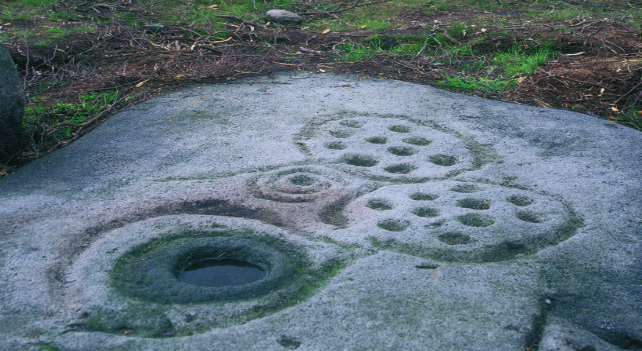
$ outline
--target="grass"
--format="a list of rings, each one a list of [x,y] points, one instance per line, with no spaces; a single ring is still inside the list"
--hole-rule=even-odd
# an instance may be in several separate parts
[[[445,75],[445,79],[440,82],[441,85],[449,86],[457,90],[472,91],[480,91],[490,93],[494,93],[508,89],[517,85],[519,81],[511,79],[507,80],[500,77],[497,77],[493,79],[488,76],[484,77],[464,76],[453,76]]]
[[[629,105],[624,112],[613,116],[610,119],[624,125],[634,128],[638,130],[642,130],[642,102],[637,102]]]
[[[76,103],[64,102],[59,102],[52,105],[48,105],[43,101],[39,99],[35,99],[25,108],[25,112],[23,120],[23,131],[33,139],[37,134],[42,134],[40,124],[44,122],[51,125],[50,129],[40,136],[40,142],[51,145],[59,142],[64,139],[71,137],[74,131],[106,109],[115,102],[118,97],[118,91],[110,93],[106,92],[100,93],[89,93],[80,96],[80,102]]]
[[[534,75],[538,68],[551,58],[559,54],[552,47],[550,42],[535,48],[525,48],[522,46],[515,46],[506,51],[502,51],[490,54],[490,60],[477,60],[464,66],[463,72],[468,71],[485,71],[489,73],[486,76],[480,77],[470,75],[452,76],[446,75],[440,84],[452,87],[458,90],[475,91],[494,93],[509,89],[519,84],[519,81],[522,77]],[[472,54],[472,49],[463,47],[458,49],[464,49],[465,54]],[[490,77],[492,73],[495,77]]]
[[[493,64],[503,69],[503,74],[508,77],[512,77],[520,75],[530,76],[534,74],[538,67],[544,64],[549,59],[558,54],[552,49],[549,43],[532,50],[528,50],[521,47],[514,47],[507,52],[500,52],[493,56]]]

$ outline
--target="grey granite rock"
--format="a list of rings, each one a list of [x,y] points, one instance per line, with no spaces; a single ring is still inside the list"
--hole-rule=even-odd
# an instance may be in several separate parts
[[[23,86],[10,55],[7,49],[0,43],[0,161],[6,159],[14,154],[18,149],[20,145],[22,129],[22,121],[24,110],[25,96],[24,98]]]
[[[485,100],[410,83],[342,75],[299,72],[251,78],[224,84],[195,86],[151,99],[119,113],[70,146],[37,160],[0,181],[0,350],[92,350],[98,345],[101,350],[436,350],[524,350],[536,347],[548,351],[637,349],[642,343],[642,164],[642,132],[578,113]],[[203,287],[181,281],[177,272],[222,257],[248,261],[267,270],[267,277],[235,286]]]
[[[267,11],[266,15],[270,21],[278,23],[287,24],[298,24],[303,21],[302,17],[296,14],[289,11],[283,10],[274,9]]]

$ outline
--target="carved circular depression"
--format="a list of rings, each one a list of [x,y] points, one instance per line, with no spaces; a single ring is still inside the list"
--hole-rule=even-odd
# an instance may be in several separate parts
[[[264,173],[252,179],[248,185],[254,196],[267,199],[284,202],[305,202],[314,201],[319,197],[334,189],[340,188],[342,184],[341,176],[334,171],[323,167],[318,167],[309,166],[305,167],[289,167],[275,171]]]
[[[347,155],[343,158],[343,162],[349,165],[360,167],[372,167],[378,164],[380,162],[376,158],[366,155],[359,155],[356,154],[352,155]]]
[[[429,145],[432,141],[422,137],[412,137],[408,138],[404,138],[403,141],[404,142],[412,145],[421,146],[425,146]]]
[[[390,210],[393,208],[392,204],[385,200],[373,199],[372,199],[367,203],[367,207],[372,209],[381,211]]]
[[[394,146],[396,147],[392,147],[388,148],[388,152],[394,155],[399,156],[409,156],[413,155],[416,151],[412,148],[411,147],[399,146]]]
[[[347,146],[344,142],[338,141],[332,141],[334,142],[329,142],[325,144],[325,147],[332,150],[343,150],[347,148]]]
[[[439,195],[423,193],[421,192],[415,192],[408,197],[411,199],[417,201],[432,201],[438,198],[440,196]]]
[[[388,128],[391,131],[399,133],[408,133],[411,131],[410,127],[409,127],[405,125],[393,125]]]
[[[375,144],[386,144],[387,142],[387,137],[375,136],[374,137],[370,137],[365,139],[368,143]]]
[[[163,242],[155,241],[137,248],[122,257],[116,264],[114,280],[117,287],[127,294],[146,300],[167,303],[193,303],[211,301],[232,301],[264,295],[276,290],[288,282],[295,273],[294,264],[278,249],[258,240],[229,237],[211,237],[209,238],[184,238]]]
[[[275,313],[305,300],[326,280],[338,272],[337,265],[343,264],[334,245],[310,241],[291,232],[243,218],[196,215],[167,215],[132,223],[109,231],[92,243],[71,265],[69,273],[75,277],[69,284],[68,291],[73,291],[74,307],[83,312],[75,314],[71,322],[75,329],[118,334],[123,335],[123,331],[131,331],[131,335],[138,338],[184,336],[240,324]]]

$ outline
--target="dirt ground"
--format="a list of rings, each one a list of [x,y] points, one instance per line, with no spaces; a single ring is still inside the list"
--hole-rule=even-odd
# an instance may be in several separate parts
[[[341,43],[358,42],[372,33],[367,31],[321,33],[304,26],[295,27],[249,23],[237,17],[226,18],[228,39],[216,40],[200,35],[190,26],[168,26],[157,32],[116,23],[98,26],[98,33],[78,33],[58,40],[50,47],[37,47],[16,36],[5,42],[24,79],[27,96],[31,102],[36,96],[39,102],[79,101],[79,96],[91,92],[118,90],[118,100],[90,121],[78,127],[68,137],[53,143],[38,143],[54,125],[43,125],[26,140],[23,151],[0,167],[0,176],[9,174],[30,161],[67,145],[88,132],[115,112],[156,95],[194,84],[226,81],[254,75],[270,75],[279,71],[302,70],[353,74],[362,77],[382,77],[452,89],[440,83],[444,76],[460,75],[462,66],[484,58],[484,54],[510,47],[517,42],[535,45],[546,41],[551,43],[561,54],[538,69],[533,76],[520,78],[520,85],[504,91],[463,91],[487,98],[545,107],[568,109],[623,123],[639,129],[634,119],[642,119],[642,111],[629,111],[642,94],[642,28],[632,28],[613,20],[596,21],[577,18],[565,21],[514,21],[512,27],[496,32],[490,23],[485,28],[454,40],[471,46],[476,54],[467,56],[438,54],[438,48],[425,46],[421,55],[401,55],[383,54],[353,62],[339,61],[337,48]],[[449,23],[468,21],[472,13],[437,11],[430,15],[413,9],[394,19],[400,24],[400,28],[379,33],[384,39],[398,34],[441,33]],[[11,22],[12,28],[39,29],[39,19]],[[120,4],[122,11],[136,11],[135,4],[127,5]],[[505,14],[500,9],[497,16],[520,16],[507,10]],[[81,14],[91,10],[80,7],[70,9]]]

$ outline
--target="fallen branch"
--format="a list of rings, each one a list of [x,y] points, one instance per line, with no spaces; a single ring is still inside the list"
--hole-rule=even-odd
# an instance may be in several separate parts
[[[232,15],[218,15],[215,14],[211,15],[211,16],[219,18],[224,18],[233,19],[248,25],[256,27],[260,27],[259,25],[249,22],[238,16]]]
[[[604,27],[600,27],[598,30],[588,36],[588,37],[585,41],[584,40],[583,47],[585,50],[587,46],[589,42],[589,41],[592,37],[600,32]]]
[[[413,56],[413,59],[415,59],[419,57],[424,51],[426,48],[430,37],[427,37],[425,40],[421,49],[417,54]]]
[[[213,47],[208,45],[195,45],[194,47],[196,48],[205,49],[222,55],[223,54],[223,50],[216,48]]]
[[[617,103],[622,99],[627,96],[631,93],[636,89],[642,85],[642,81],[636,85],[630,90],[626,93],[621,96],[616,100],[615,99],[615,103]],[[638,98],[639,100],[639,95]],[[637,99],[636,100],[637,102]]]

